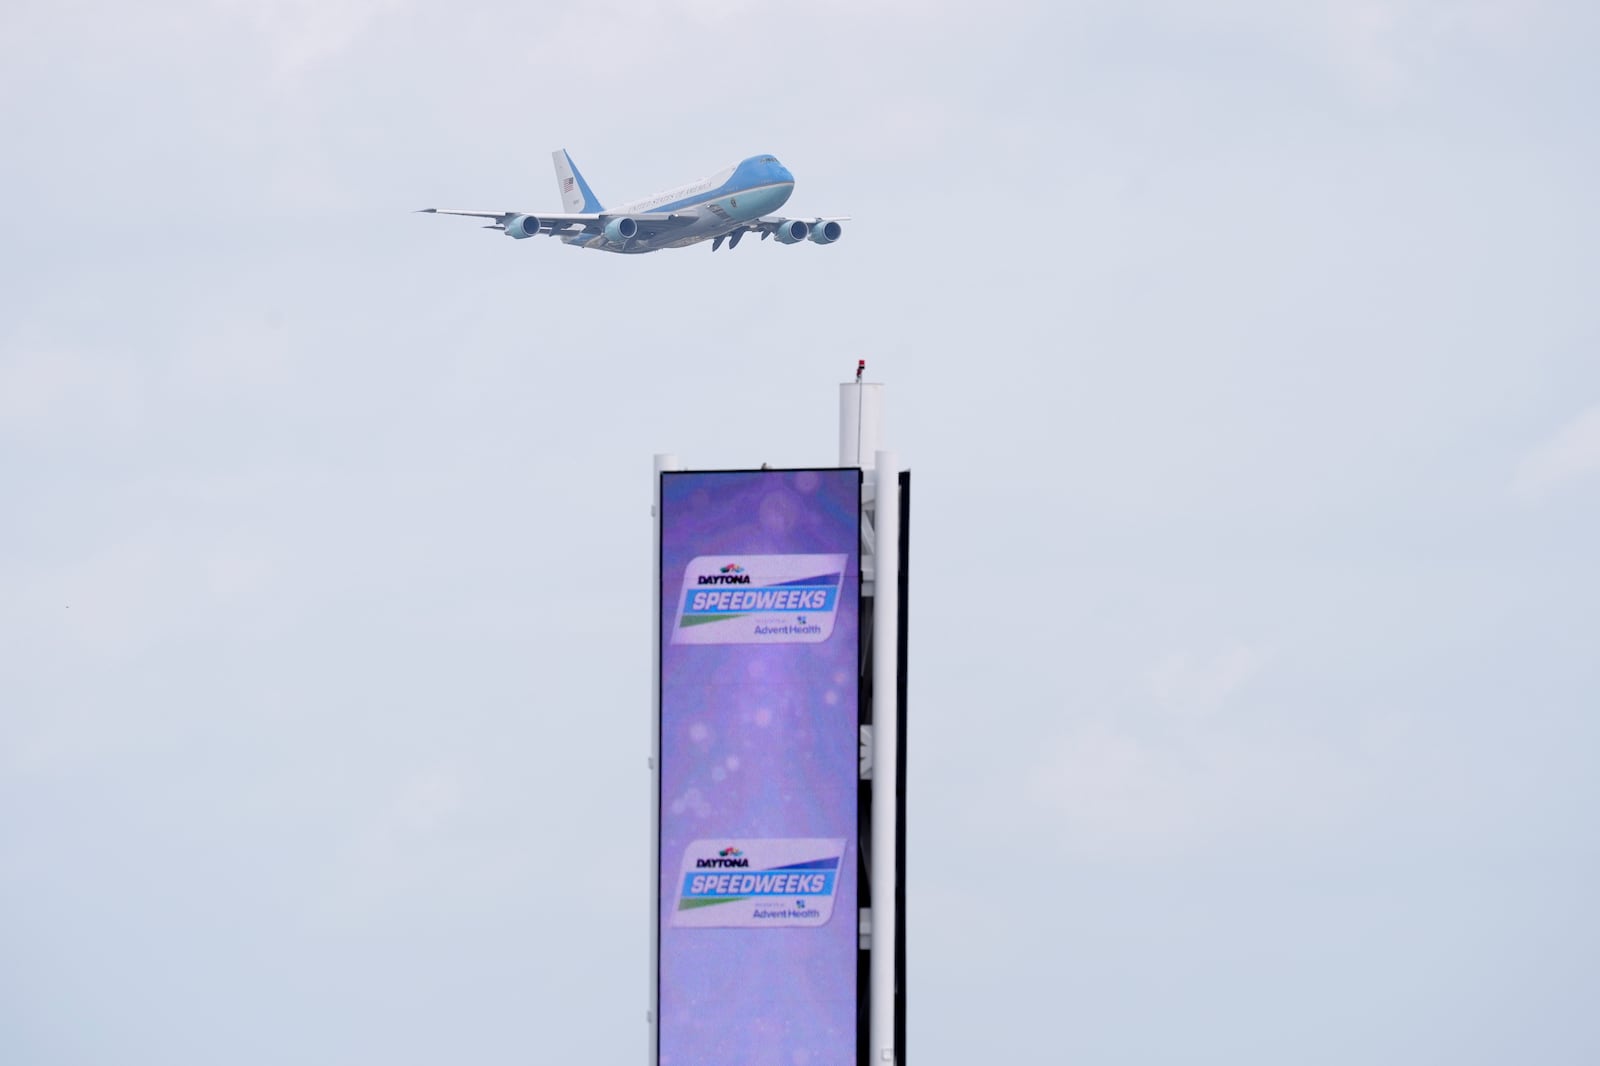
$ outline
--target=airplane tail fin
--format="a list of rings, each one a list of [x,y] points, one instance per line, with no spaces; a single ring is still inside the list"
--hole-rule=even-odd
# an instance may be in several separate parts
[[[599,213],[604,209],[566,151],[556,150],[553,155],[558,187],[565,210],[569,213]]]

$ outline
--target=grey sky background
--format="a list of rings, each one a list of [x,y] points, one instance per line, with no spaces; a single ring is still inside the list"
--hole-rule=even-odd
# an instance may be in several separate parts
[[[914,473],[910,1053],[918,1062],[1574,1064],[1600,1060],[1600,718],[1600,428],[1597,8],[1581,3],[941,3],[445,5],[367,1],[125,4],[9,1],[0,14],[0,684],[0,1059],[8,1063],[636,1063],[644,1057],[648,897],[650,453],[675,450],[696,467],[833,462],[837,385],[861,356],[889,387],[890,438]],[[505,239],[411,208],[553,208],[550,150],[568,147],[603,200],[633,197],[772,151],[798,176],[791,214],[852,214],[842,243],[618,257]]]

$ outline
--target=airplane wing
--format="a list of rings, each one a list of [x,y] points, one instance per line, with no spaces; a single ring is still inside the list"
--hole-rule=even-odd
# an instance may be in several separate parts
[[[619,212],[581,213],[536,213],[480,211],[428,208],[416,212],[479,218],[491,220],[485,228],[502,230],[517,220],[538,220],[540,233],[546,235],[569,235],[579,232],[600,234],[609,220],[625,217],[632,219],[638,228],[637,237],[648,238],[693,223],[699,217],[693,213],[652,213],[626,214]]]

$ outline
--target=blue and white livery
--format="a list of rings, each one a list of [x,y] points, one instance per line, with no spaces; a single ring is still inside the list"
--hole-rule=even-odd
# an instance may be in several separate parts
[[[753,156],[701,180],[609,209],[603,207],[565,149],[552,153],[564,213],[537,214],[428,208],[422,212],[490,219],[485,228],[498,230],[517,240],[540,234],[557,237],[565,244],[613,252],[634,254],[687,246],[710,240],[714,252],[726,241],[731,250],[750,231],[788,245],[806,241],[827,245],[839,240],[846,217],[794,219],[771,215],[788,200],[794,188],[794,176],[772,155]]]

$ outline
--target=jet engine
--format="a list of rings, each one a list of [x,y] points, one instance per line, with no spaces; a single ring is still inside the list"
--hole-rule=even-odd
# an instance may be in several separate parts
[[[809,230],[807,224],[799,220],[787,220],[782,223],[774,234],[775,238],[780,244],[789,245],[803,241],[807,237]]]
[[[636,236],[638,230],[637,223],[629,217],[618,217],[607,222],[603,230],[606,240],[613,244],[622,244]]]
[[[506,235],[515,239],[524,239],[538,234],[541,227],[541,222],[538,218],[533,216],[520,215],[514,217],[506,223],[504,231]]]
[[[812,242],[822,245],[833,243],[842,235],[842,228],[838,222],[830,221],[820,221],[810,226],[809,238]]]

